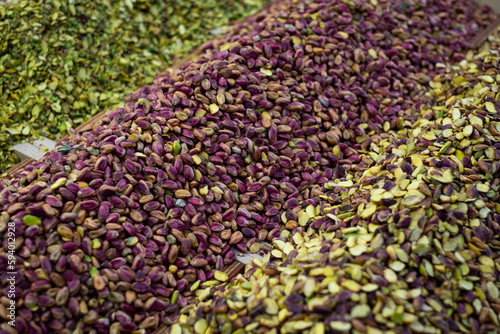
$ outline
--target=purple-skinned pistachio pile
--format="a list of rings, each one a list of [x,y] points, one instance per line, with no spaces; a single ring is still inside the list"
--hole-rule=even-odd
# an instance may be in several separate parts
[[[337,221],[357,207],[356,202],[332,209],[332,216],[325,215],[324,204],[349,198],[340,188],[349,188],[350,174],[367,162],[363,152],[370,151],[384,131],[402,129],[418,120],[419,106],[432,86],[429,79],[445,71],[444,63],[464,60],[466,41],[491,20],[489,11],[477,9],[473,1],[447,1],[385,2],[355,0],[351,1],[281,1],[270,6],[267,12],[236,28],[224,43],[173,74],[158,76],[154,84],[131,95],[125,107],[111,112],[90,131],[74,134],[55,150],[10,180],[0,182],[0,232],[4,238],[9,222],[15,223],[18,318],[15,325],[18,333],[148,333],[177,319],[182,308],[196,301],[197,292],[228,280],[223,267],[235,260],[235,250],[259,252],[262,241],[319,230],[333,232],[348,226]],[[0,269],[4,274],[8,262],[7,239],[3,238]],[[5,288],[1,290],[0,316],[5,316]],[[6,275],[1,275],[2,288],[7,286]],[[0,329],[10,333],[7,325]]]
[[[169,327],[172,334],[197,333],[371,333],[498,333],[500,326],[500,206],[499,202],[500,170],[500,40],[492,37],[489,44],[475,53],[471,52],[456,66],[446,66],[446,72],[432,79],[429,95],[432,102],[421,106],[422,118],[401,130],[373,137],[374,142],[369,149],[361,153],[362,163],[352,166],[344,178],[328,182],[318,197],[320,205],[304,209],[311,221],[327,216],[336,222],[335,228],[319,232],[310,227],[304,233],[275,239],[270,253],[246,267],[245,273],[223,288],[199,290],[196,304],[183,308],[178,322]]]

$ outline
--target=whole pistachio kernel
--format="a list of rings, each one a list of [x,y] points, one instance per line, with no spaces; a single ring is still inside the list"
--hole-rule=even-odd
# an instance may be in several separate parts
[[[73,235],[73,233],[71,229],[69,227],[65,226],[60,226],[57,228],[57,232],[61,235],[61,237],[68,239],[71,239]]]

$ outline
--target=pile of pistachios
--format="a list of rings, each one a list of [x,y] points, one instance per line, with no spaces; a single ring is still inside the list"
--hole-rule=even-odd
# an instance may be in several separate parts
[[[303,234],[284,231],[273,242],[273,249],[261,261],[255,259],[237,279],[223,288],[208,288],[197,292],[197,303],[183,309],[178,321],[170,326],[170,333],[370,333],[498,333],[500,326],[500,192],[500,69],[499,40],[491,37],[481,50],[471,52],[456,66],[437,64],[445,70],[431,80],[431,90],[420,106],[421,116],[416,123],[403,125],[399,130],[372,136],[373,143],[364,150],[358,151],[360,163],[340,165],[345,176],[326,184],[316,198],[318,205],[303,204],[293,213],[309,225]],[[320,219],[324,222],[320,227],[314,222]]]
[[[34,138],[41,132],[54,140],[67,133],[68,128],[75,127],[89,119],[93,115],[121,102],[124,94],[153,81],[154,76],[168,68],[174,59],[188,55],[191,49],[214,37],[214,29],[221,31],[232,21],[241,19],[258,10],[267,1],[261,0],[229,1],[223,0],[191,1],[187,0],[165,1],[128,0],[114,1],[106,0],[84,1],[37,0],[33,1],[12,1],[0,6],[0,172],[18,161],[12,150],[12,144]]]
[[[233,27],[230,35],[202,46],[202,55],[155,77],[151,83],[122,98],[123,105],[108,113],[84,132],[70,129],[54,150],[0,182],[0,272],[16,272],[0,276],[0,318],[9,319],[10,285],[15,284],[16,326],[17,333],[163,334],[262,333],[452,333],[463,332],[494,333],[499,329],[500,209],[500,126],[498,120],[498,44],[493,36],[481,51],[467,53],[467,42],[492,20],[492,13],[469,0],[327,0],[276,1],[262,12]],[[259,253],[236,280],[227,268],[235,267],[240,253]],[[8,324],[0,324],[0,334],[13,332]]]

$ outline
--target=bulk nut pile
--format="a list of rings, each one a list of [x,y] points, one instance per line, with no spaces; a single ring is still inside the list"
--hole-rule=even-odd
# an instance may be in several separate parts
[[[143,85],[152,83],[153,77],[172,64],[172,60],[189,55],[192,49],[212,38],[214,29],[225,28],[232,20],[239,20],[260,9],[266,1],[256,0],[239,2],[223,0],[187,1],[142,0],[124,1],[97,0],[91,1],[76,0],[71,2],[58,0],[44,1],[3,1],[0,10],[0,170],[5,170],[18,161],[12,149],[13,144],[36,137],[40,132],[54,140],[66,134],[69,128],[78,126],[96,113],[123,102],[123,95]]]
[[[310,227],[305,233],[273,240],[273,249],[262,261],[256,260],[246,267],[246,272],[224,288],[197,291],[197,303],[182,310],[179,322],[172,325],[170,333],[371,333],[498,333],[500,326],[500,192],[500,88],[500,38],[476,53],[469,52],[467,58],[454,67],[448,66],[446,72],[435,77],[431,84],[434,89],[427,93],[433,102],[422,106],[422,117],[412,127],[375,137],[375,142],[360,157],[367,165],[361,163],[351,169],[344,179],[327,183],[318,198],[324,203],[312,210],[309,219],[326,216],[338,222],[335,231],[318,233]]]
[[[228,280],[223,268],[236,259],[234,250],[260,252],[260,241],[297,236],[319,229],[331,233],[348,226],[344,220],[356,203],[334,209],[334,201],[349,200],[341,185],[348,187],[357,166],[369,164],[363,154],[377,144],[381,133],[417,122],[419,105],[430,87],[429,79],[446,70],[434,64],[463,60],[465,42],[492,18],[488,11],[478,11],[472,1],[449,2],[381,3],[360,1],[300,2],[290,1],[274,3],[266,12],[239,26],[220,48],[208,50],[204,56],[172,75],[160,75],[153,83],[128,97],[125,106],[110,113],[86,133],[73,133],[57,149],[10,180],[0,183],[0,232],[5,235],[8,222],[16,223],[17,294],[18,312],[15,329],[24,333],[151,333],[162,324],[171,325],[178,317],[181,309],[194,302],[202,290]],[[5,273],[7,241],[3,238],[0,268]],[[1,290],[0,316],[4,316],[5,289]],[[327,192],[323,189],[339,179],[346,179]],[[7,286],[6,276],[2,276],[2,287]],[[2,325],[1,329],[9,333],[10,327]]]

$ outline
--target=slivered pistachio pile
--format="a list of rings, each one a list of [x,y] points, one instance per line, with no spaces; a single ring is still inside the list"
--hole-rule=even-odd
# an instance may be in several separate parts
[[[241,19],[261,8],[265,1],[257,0],[235,1],[213,0],[194,1],[184,0],[169,1],[123,0],[64,1],[56,0],[15,1],[0,5],[0,171],[5,170],[17,161],[11,145],[34,136],[41,132],[55,140],[67,133],[67,129],[78,126],[98,112],[122,102],[123,95],[146,84],[150,84],[155,76],[172,64],[174,58],[187,56],[192,48],[198,46],[214,36],[211,31],[216,28],[225,28],[231,21]]]
[[[500,327],[500,192],[500,58],[497,43],[492,43],[492,49],[485,48],[476,54],[470,52],[460,64],[435,77],[430,86],[435,88],[428,93],[432,103],[421,105],[422,116],[415,124],[395,132],[375,136],[372,145],[360,154],[361,163],[354,165],[345,165],[346,177],[327,183],[318,198],[319,205],[303,205],[297,214],[299,220],[307,221],[309,228],[304,234],[286,234],[273,242],[274,248],[262,261],[254,260],[243,275],[220,291],[215,288],[197,291],[197,304],[184,308],[178,322],[171,326],[171,333],[371,333],[497,333]],[[332,225],[318,235],[314,221],[320,219],[330,220]]]

